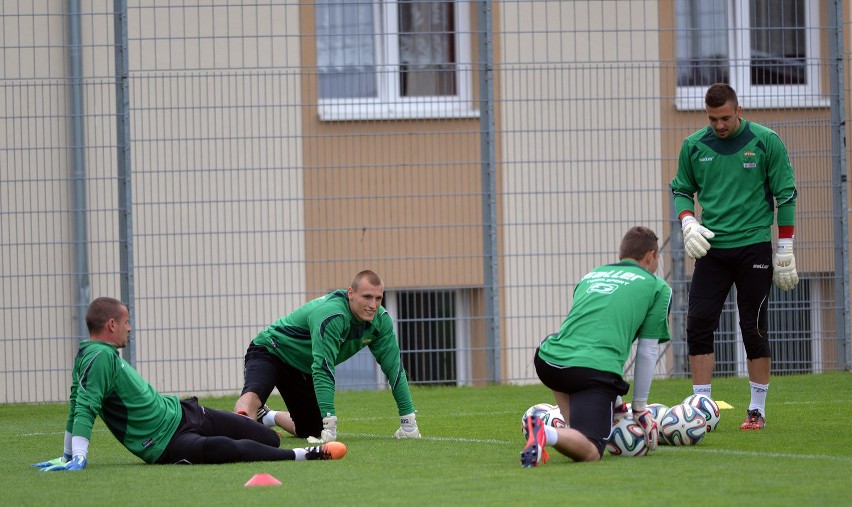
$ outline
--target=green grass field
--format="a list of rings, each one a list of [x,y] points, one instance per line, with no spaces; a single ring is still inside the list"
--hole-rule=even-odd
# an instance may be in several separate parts
[[[29,464],[61,455],[66,404],[0,405],[0,499],[3,505],[259,505],[263,503],[334,506],[367,505],[674,505],[849,505],[849,482],[852,478],[852,373],[834,373],[808,376],[773,376],[768,399],[767,428],[756,433],[738,430],[748,404],[747,379],[737,378],[715,379],[713,397],[735,406],[723,412],[720,426],[695,447],[663,447],[643,458],[618,458],[607,455],[600,463],[576,464],[552,450],[549,463],[533,470],[520,468],[519,453],[524,444],[520,429],[520,416],[532,403],[553,401],[544,386],[497,386],[482,388],[413,388],[413,394],[423,439],[398,441],[390,437],[399,425],[389,392],[340,392],[337,398],[341,440],[349,446],[345,459],[328,462],[275,462],[206,466],[146,465],[122,447],[98,420],[94,429],[87,470],[73,473],[41,473]],[[649,401],[675,405],[692,392],[688,379],[655,380]],[[280,487],[243,487],[257,473],[269,473],[282,482]],[[205,405],[231,410],[235,397],[201,400]],[[282,447],[303,447],[303,440],[283,438]]]

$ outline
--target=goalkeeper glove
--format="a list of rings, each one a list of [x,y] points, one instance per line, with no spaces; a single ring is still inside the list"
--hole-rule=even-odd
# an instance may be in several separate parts
[[[400,427],[393,436],[397,439],[408,438],[422,438],[416,422],[415,412],[400,417]]]
[[[87,465],[87,461],[86,456],[79,454],[74,456],[66,462],[41,468],[41,472],[66,471],[76,471],[84,469]]]
[[[645,436],[646,445],[649,451],[653,451],[658,447],[659,431],[657,423],[652,414],[643,403],[641,410],[637,410],[637,403],[634,402],[633,407],[633,419],[642,429]]]
[[[614,423],[626,417],[631,417],[631,408],[629,404],[621,402],[623,403],[613,405],[613,423]]]
[[[63,465],[72,459],[72,456],[69,454],[62,454],[64,456],[50,460],[37,463],[31,465],[31,467],[42,469],[50,467],[57,465]]]
[[[777,287],[784,291],[792,290],[797,284],[799,279],[797,273],[795,259],[793,252],[793,238],[783,238],[778,240],[777,247],[773,263],[773,281]]]
[[[329,415],[329,416],[323,418],[323,429],[321,433],[321,438],[323,444],[328,442],[335,441],[337,437],[337,417]]]
[[[703,226],[691,215],[686,215],[682,221],[682,229],[686,253],[691,258],[698,259],[704,256],[710,248],[710,243],[706,240],[711,239],[716,235],[711,231]]]

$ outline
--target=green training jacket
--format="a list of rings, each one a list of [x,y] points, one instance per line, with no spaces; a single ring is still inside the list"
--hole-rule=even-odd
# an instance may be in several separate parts
[[[132,453],[147,463],[154,463],[162,454],[177,429],[183,415],[178,397],[161,395],[128,363],[119,355],[118,348],[111,344],[94,340],[84,340],[80,345],[74,364],[69,401],[70,405],[66,428],[73,436],[81,436],[90,440],[95,417],[99,416],[112,434]]]
[[[797,194],[792,168],[786,148],[774,130],[742,119],[740,127],[730,138],[720,139],[709,125],[685,138],[680,151],[677,172],[670,186],[678,216],[685,210],[695,211],[695,194],[702,210],[699,222],[716,234],[709,241],[712,247],[729,249],[772,240],[771,228],[777,207],[777,225],[794,225]]]
[[[335,367],[351,357],[365,347],[369,348],[389,382],[400,416],[415,412],[405,371],[401,362],[399,347],[391,318],[384,307],[380,307],[372,322],[360,322],[350,311],[347,290],[337,290],[309,302],[265,328],[254,338],[253,343],[263,347],[286,363],[312,377],[320,411],[323,416],[335,415]]]

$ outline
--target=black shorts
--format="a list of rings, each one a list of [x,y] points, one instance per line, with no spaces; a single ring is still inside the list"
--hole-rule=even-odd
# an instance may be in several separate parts
[[[251,343],[248,348],[245,357],[243,394],[251,392],[257,395],[265,405],[273,389],[277,388],[295,424],[297,436],[304,439],[309,436],[320,437],[322,429],[322,418],[318,404],[311,375],[302,372],[286,363],[263,347]]]
[[[613,405],[618,395],[626,395],[630,386],[622,377],[613,373],[582,367],[562,367],[551,365],[539,357],[537,348],[534,359],[534,363],[538,377],[546,387],[569,395],[569,413],[566,422],[574,429],[581,433],[597,447],[598,451],[602,455],[611,431],[613,416]]]

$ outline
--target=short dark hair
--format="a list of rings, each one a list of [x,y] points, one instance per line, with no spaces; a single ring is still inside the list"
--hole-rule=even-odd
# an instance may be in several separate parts
[[[92,301],[88,308],[86,315],[86,322],[89,333],[95,333],[102,330],[110,319],[114,319],[119,320],[122,316],[122,309],[126,309],[126,305],[117,299],[106,297],[99,297]]]
[[[619,259],[631,259],[639,261],[650,251],[658,251],[659,247],[658,242],[658,238],[652,230],[646,227],[640,226],[634,226],[627,231],[622,240],[619,251]]]
[[[361,280],[366,278],[366,281],[371,285],[375,286],[384,285],[382,279],[374,272],[370,270],[364,270],[355,275],[350,285],[352,289],[357,290],[359,284]]]
[[[705,104],[707,107],[714,108],[722,107],[729,102],[733,102],[735,109],[738,105],[738,100],[736,92],[731,86],[726,83],[715,83],[709,87],[705,95]]]

